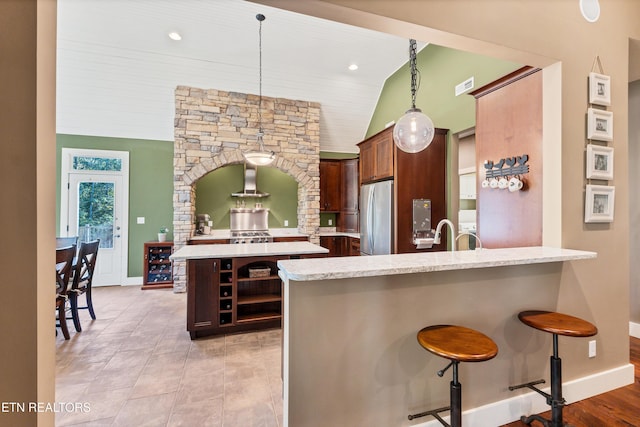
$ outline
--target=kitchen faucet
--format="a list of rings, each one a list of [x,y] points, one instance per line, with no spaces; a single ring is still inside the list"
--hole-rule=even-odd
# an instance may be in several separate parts
[[[457,250],[455,248],[456,241],[455,236],[455,232],[453,223],[449,220],[445,218],[438,223],[436,228],[435,235],[433,243],[436,244],[441,244],[441,234],[443,225],[446,224],[449,226],[450,234],[451,250],[453,251]]]

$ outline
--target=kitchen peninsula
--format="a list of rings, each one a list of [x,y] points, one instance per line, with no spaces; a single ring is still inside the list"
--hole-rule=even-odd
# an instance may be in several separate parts
[[[179,249],[171,256],[172,260],[186,260],[187,290],[187,328],[192,339],[203,336],[269,328],[280,327],[282,316],[282,283],[277,274],[277,261],[285,260],[327,256],[328,250],[312,243],[295,242],[232,244],[212,244],[188,245]]]
[[[519,418],[523,411],[541,412],[546,409],[544,399],[519,392],[508,392],[508,385],[545,377],[552,342],[518,322],[516,313],[525,309],[569,310],[574,314],[592,320],[589,309],[581,300],[579,279],[572,290],[573,302],[559,300],[561,276],[573,276],[573,263],[596,258],[596,253],[544,247],[517,248],[300,260],[278,261],[279,273],[284,282],[283,361],[284,403],[284,426],[304,427],[336,425],[407,426],[417,424],[406,419],[408,414],[449,405],[449,380],[440,378],[435,373],[445,365],[442,359],[426,353],[416,341],[416,334],[423,327],[436,324],[455,324],[473,328],[490,336],[499,346],[498,357],[479,366],[470,362],[459,365],[464,386],[463,411],[474,411],[472,426],[497,425]],[[573,347],[587,344],[575,339],[562,345],[567,358],[566,379],[586,378],[591,374],[586,351],[577,352],[580,356],[568,357]],[[567,396],[574,394],[575,387],[567,387]]]

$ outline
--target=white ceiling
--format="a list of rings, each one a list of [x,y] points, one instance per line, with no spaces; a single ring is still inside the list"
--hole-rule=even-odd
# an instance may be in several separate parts
[[[262,30],[263,54],[263,95],[316,102],[321,103],[321,151],[357,152],[356,143],[363,139],[385,79],[408,60],[408,40],[393,36],[238,0],[58,0],[57,133],[159,140],[174,140],[174,89],[181,85],[257,94],[259,90],[258,22],[254,16],[259,12],[266,16]],[[183,41],[172,41],[167,35],[171,30],[182,33]],[[346,68],[354,61],[360,68],[353,73]],[[407,104],[411,100],[407,81]]]

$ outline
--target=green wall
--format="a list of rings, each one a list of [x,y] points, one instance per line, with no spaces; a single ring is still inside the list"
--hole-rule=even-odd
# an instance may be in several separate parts
[[[416,95],[416,106],[431,118],[437,128],[449,129],[451,134],[473,127],[475,123],[475,98],[467,93],[455,97],[455,86],[469,78],[474,77],[474,89],[481,87],[521,67],[522,65],[430,44],[417,53],[417,67],[421,76],[420,86]],[[388,78],[385,83],[367,131],[367,137],[381,131],[386,123],[397,120],[411,107],[410,78],[409,62]]]
[[[124,151],[129,152],[129,240],[128,249],[129,255],[127,276],[132,277],[143,276],[143,242],[157,239],[157,233],[160,227],[165,226],[172,230],[173,216],[172,200],[173,194],[173,141],[163,141],[57,134],[56,171],[57,188],[56,201],[56,233],[59,234],[60,213],[61,153],[63,148],[77,148]],[[136,224],[136,217],[145,217],[145,224]],[[172,240],[171,230],[167,239]]]
[[[298,185],[293,177],[275,168],[269,167],[257,167],[257,190],[271,194],[269,197],[259,198],[244,198],[232,197],[231,193],[243,191],[243,164],[225,166],[215,170],[201,178],[196,185],[196,214],[210,214],[215,229],[228,229],[230,226],[229,209],[244,200],[247,207],[253,207],[256,202],[262,203],[264,207],[269,209],[269,228],[284,228],[284,220],[288,220],[288,228],[297,228],[297,195]]]

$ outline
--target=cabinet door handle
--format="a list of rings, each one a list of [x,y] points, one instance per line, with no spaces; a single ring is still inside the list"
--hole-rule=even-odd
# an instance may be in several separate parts
[[[217,270],[217,262],[215,261],[213,261],[213,272],[216,272]]]

